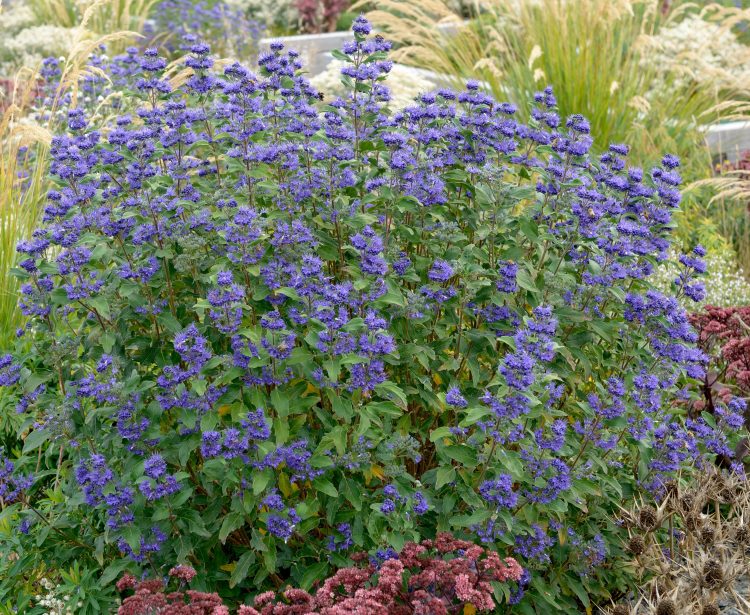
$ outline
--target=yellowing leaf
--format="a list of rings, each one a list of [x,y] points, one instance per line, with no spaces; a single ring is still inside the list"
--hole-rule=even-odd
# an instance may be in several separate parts
[[[384,470],[380,466],[374,465],[370,468],[370,472],[376,477],[382,480],[384,477]]]
[[[442,380],[439,375],[438,373],[433,373],[432,377],[435,384],[440,385],[442,384]]]
[[[223,416],[231,412],[231,406],[227,405],[223,405],[219,407],[218,412],[220,416]]]
[[[463,615],[475,615],[477,611],[476,607],[472,604],[471,603],[467,603],[464,607],[463,611]]]
[[[237,563],[238,562],[234,562],[220,566],[220,569],[227,572],[233,572],[236,567]]]
[[[278,485],[280,490],[285,497],[289,497],[293,492],[292,486],[288,478],[285,473],[281,472],[278,477]]]

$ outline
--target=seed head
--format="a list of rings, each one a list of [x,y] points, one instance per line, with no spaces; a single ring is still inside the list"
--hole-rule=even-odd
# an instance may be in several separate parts
[[[680,505],[684,511],[688,512],[694,509],[696,503],[696,499],[692,493],[688,493],[683,495],[680,501]]]
[[[611,615],[630,615],[630,610],[628,606],[621,604],[617,604],[614,608]]]
[[[656,615],[677,615],[677,608],[675,603],[672,599],[665,598],[660,601],[657,606],[656,611]]]
[[[750,526],[743,524],[737,527],[735,531],[735,540],[740,544],[747,544],[750,540]]]
[[[704,606],[701,612],[701,615],[720,615],[720,610],[716,603],[711,603]]]
[[[703,569],[703,576],[706,587],[711,588],[715,588],[721,584],[724,578],[724,575],[722,567],[719,561],[715,559],[710,559],[705,562]]]
[[[650,506],[645,506],[639,511],[638,523],[641,528],[647,531],[655,529],[658,523],[658,518],[656,510]]]
[[[701,524],[700,519],[697,515],[691,513],[686,515],[684,520],[685,522],[685,526],[688,531],[695,531],[699,529]]]
[[[737,498],[737,492],[732,488],[727,486],[722,488],[719,492],[718,497],[721,501],[727,504],[731,504],[735,502]]]
[[[628,543],[628,549],[633,555],[637,556],[643,553],[646,547],[645,542],[641,536],[636,535],[636,536],[631,537]]]
[[[671,479],[664,483],[665,495],[668,497],[674,497],[678,495],[679,486],[677,480]]]
[[[701,529],[700,534],[700,541],[705,545],[710,545],[714,543],[715,537],[715,531],[713,527],[708,525]]]

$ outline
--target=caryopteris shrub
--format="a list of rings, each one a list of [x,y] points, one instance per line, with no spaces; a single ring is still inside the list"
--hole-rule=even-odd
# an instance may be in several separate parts
[[[161,574],[176,561],[196,567],[200,587],[230,601],[257,590],[309,587],[349,563],[350,550],[386,551],[447,531],[491,546],[502,558],[512,553],[528,571],[521,589],[508,598],[523,612],[573,612],[627,588],[633,579],[617,562],[625,531],[611,521],[624,499],[660,497],[666,480],[732,451],[734,414],[684,420],[686,386],[703,375],[706,356],[694,346],[696,336],[677,300],[655,291],[648,280],[656,262],[667,255],[672,214],[680,203],[678,160],[670,155],[648,172],[626,166],[627,147],[615,144],[598,160],[589,156],[589,124],[582,116],[558,117],[551,88],[536,95],[530,124],[517,122],[512,104],[498,103],[470,81],[463,92],[428,92],[400,113],[388,112],[388,45],[361,17],[340,55],[348,97],[323,106],[301,73],[297,56],[277,44],[259,58],[260,77],[235,63],[216,73],[207,46],[195,43],[185,63],[195,72],[176,90],[162,76],[166,62],[149,50],[139,60],[141,74],[129,96],[142,104],[104,131],[91,130],[83,113],[70,112],[68,133],[54,138],[51,173],[54,181],[42,227],[21,246],[22,309],[30,318],[15,355],[2,360],[0,383],[13,386],[24,421],[16,448],[7,448],[0,483],[4,520],[1,593],[7,600],[23,571],[78,562],[89,569],[104,568],[103,587],[125,570]],[[701,248],[686,258],[678,292],[700,299]]]

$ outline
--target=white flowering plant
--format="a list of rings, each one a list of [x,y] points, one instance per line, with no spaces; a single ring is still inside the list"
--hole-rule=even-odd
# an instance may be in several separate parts
[[[708,278],[705,286],[706,296],[698,304],[684,297],[682,301],[684,306],[692,311],[706,305],[726,307],[750,304],[750,285],[745,272],[741,269],[733,252],[729,247],[725,249],[710,251],[705,258],[708,274]],[[654,274],[654,285],[663,292],[670,292],[680,274],[680,269],[677,252],[673,252],[670,257],[659,266]]]

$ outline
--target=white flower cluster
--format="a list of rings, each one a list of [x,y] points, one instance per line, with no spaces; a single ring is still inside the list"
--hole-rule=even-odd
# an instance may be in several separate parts
[[[674,25],[663,28],[647,42],[652,52],[647,55],[647,60],[650,66],[661,66],[666,71],[703,84],[711,84],[720,89],[750,84],[750,47],[739,42],[735,34],[727,27],[702,19],[699,15],[691,14]]]
[[[23,3],[15,3],[3,9],[0,15],[0,77],[12,77],[21,66],[37,67],[44,57],[52,56],[56,57],[67,54],[77,34],[77,29],[63,27],[47,24],[35,25],[35,16],[29,7]]]
[[[67,53],[77,33],[77,29],[50,25],[39,25],[26,28],[13,37],[2,42],[5,51],[16,57],[25,56],[35,56],[40,58],[50,56],[58,57]]]
[[[427,78],[421,71],[402,65],[394,64],[389,74],[386,82],[391,94],[390,108],[396,110],[401,109],[413,103],[415,97],[422,93],[436,89],[436,83]],[[324,71],[310,79],[311,84],[328,99],[346,94],[346,90],[341,81],[341,69],[345,66],[344,62],[333,60],[328,65]]]
[[[15,3],[10,6],[3,6],[0,21],[0,28],[4,34],[14,34],[27,27],[34,25],[36,19],[32,8],[21,3]]]
[[[701,306],[710,305],[725,307],[744,305],[750,304],[750,283],[742,270],[738,265],[732,252],[728,251],[719,253],[709,252],[704,259],[707,266],[707,274],[703,279],[706,290],[706,298],[698,304],[685,297],[681,299],[684,307],[690,311],[694,311]],[[665,293],[672,293],[674,289],[674,281],[680,273],[679,256],[676,252],[671,252],[668,260],[656,270],[653,279],[658,289]]]
[[[37,594],[36,598],[38,605],[47,609],[42,615],[73,615],[74,611],[67,605],[72,598],[66,594],[61,597],[57,597],[60,587],[47,578],[43,578],[40,583],[48,592],[43,596]],[[80,608],[84,604],[78,601],[77,607]]]

